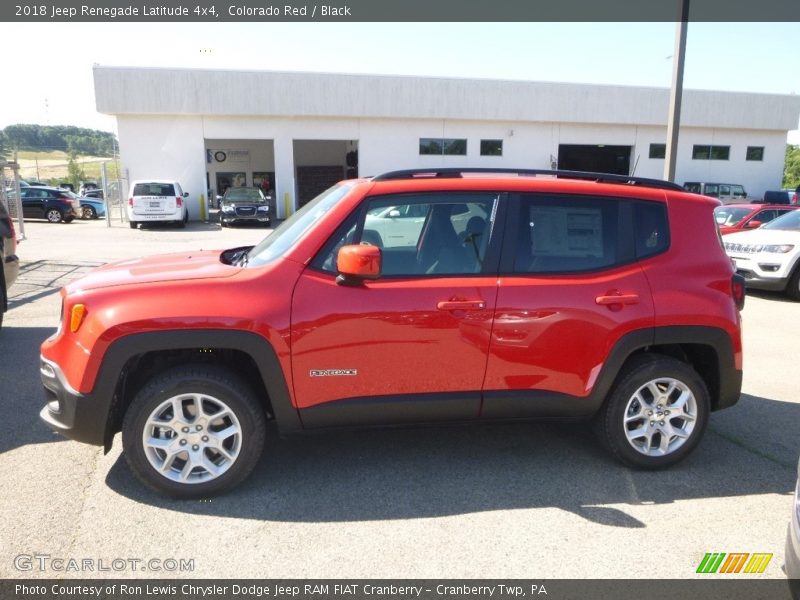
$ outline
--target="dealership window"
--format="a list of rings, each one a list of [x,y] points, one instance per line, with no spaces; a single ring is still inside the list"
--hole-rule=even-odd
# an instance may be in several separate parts
[[[752,146],[748,146],[746,153],[746,161],[763,161],[764,151],[764,147]]]
[[[480,140],[480,156],[502,156],[503,150],[503,140]]]
[[[419,155],[456,155],[465,156],[467,153],[467,139],[439,138],[420,138],[419,143]]]
[[[664,159],[666,151],[666,144],[659,144],[655,143],[649,145],[649,159]]]
[[[694,145],[693,148],[692,159],[699,160],[729,160],[730,146],[702,145]]]

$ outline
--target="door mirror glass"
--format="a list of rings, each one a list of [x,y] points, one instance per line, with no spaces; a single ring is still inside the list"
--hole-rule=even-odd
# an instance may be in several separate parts
[[[373,280],[379,278],[381,271],[381,249],[376,246],[364,244],[346,245],[340,248],[337,255],[337,269],[339,273],[339,282],[344,283],[368,279]]]

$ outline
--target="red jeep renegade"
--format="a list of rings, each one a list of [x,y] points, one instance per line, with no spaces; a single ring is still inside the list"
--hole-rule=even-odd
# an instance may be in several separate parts
[[[127,461],[144,484],[175,497],[207,496],[229,489],[247,477],[259,459],[265,439],[265,422],[274,419],[281,434],[332,427],[553,417],[593,418],[602,443],[625,465],[660,469],[676,462],[696,448],[712,412],[736,404],[742,381],[740,313],[745,288],[722,249],[712,210],[720,203],[660,180],[574,172],[446,169],[434,171],[401,171],[339,184],[305,205],[256,247],[131,259],[102,267],[62,289],[63,306],[59,330],[42,345],[41,372],[48,401],[40,416],[51,427],[72,439],[109,448],[120,430]]]

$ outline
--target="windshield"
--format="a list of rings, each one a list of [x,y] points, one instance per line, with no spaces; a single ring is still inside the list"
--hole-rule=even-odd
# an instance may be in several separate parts
[[[344,196],[350,191],[352,185],[344,184],[338,184],[319,195],[297,211],[248,253],[246,263],[250,266],[261,266],[282,255],[297,241],[324,215]]]
[[[771,221],[762,227],[762,229],[783,230],[789,230],[800,231],[800,210],[794,210],[786,214]]]
[[[714,216],[716,221],[719,226],[724,226],[731,227],[736,225],[742,221],[746,216],[752,212],[752,208],[740,208],[726,207],[719,207],[714,210]]]
[[[267,201],[261,190],[257,188],[228,188],[223,199],[226,201],[232,201],[258,203],[263,203]]]

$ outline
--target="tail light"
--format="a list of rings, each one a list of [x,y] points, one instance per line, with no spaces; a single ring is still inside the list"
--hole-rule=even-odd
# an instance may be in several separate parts
[[[738,309],[741,310],[744,308],[746,295],[745,285],[745,281],[744,277],[738,274],[734,274],[732,278],[732,282],[731,286],[732,296]]]
[[[794,205],[798,205],[796,204],[800,203],[800,198],[797,191],[795,191],[792,196],[792,202],[790,202]]]
[[[130,197],[128,201],[128,205],[131,207],[133,207],[133,197]]]
[[[179,208],[181,208],[183,204],[183,198],[179,196],[177,196],[176,199],[176,206]]]

